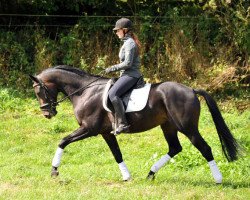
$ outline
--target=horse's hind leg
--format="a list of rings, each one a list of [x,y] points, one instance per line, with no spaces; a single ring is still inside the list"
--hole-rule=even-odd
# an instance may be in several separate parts
[[[213,176],[216,183],[221,183],[222,181],[222,175],[219,170],[215,162],[213,157],[211,148],[202,137],[199,132],[198,129],[199,128],[192,128],[191,130],[187,131],[187,135],[186,133],[184,133],[190,140],[195,147],[200,151],[203,156],[207,161]]]
[[[169,148],[169,152],[165,155],[161,157],[161,159],[156,162],[151,168],[147,178],[152,179],[154,179],[155,175],[155,173],[159,171],[159,169],[163,167],[169,160],[183,150],[180,144],[179,140],[177,136],[177,130],[175,126],[173,124],[169,123],[164,123],[166,124],[161,125],[164,135],[165,138],[168,143]]]

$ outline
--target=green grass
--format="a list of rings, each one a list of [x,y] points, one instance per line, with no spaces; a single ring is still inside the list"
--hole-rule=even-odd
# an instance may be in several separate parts
[[[78,127],[69,102],[62,103],[58,108],[58,115],[49,121],[41,115],[37,101],[33,98],[27,98],[13,91],[5,89],[0,89],[0,199],[101,199],[210,199],[249,199],[250,193],[250,161],[249,156],[250,148],[250,109],[240,113],[235,109],[227,105],[230,109],[223,108],[223,115],[232,132],[245,149],[244,155],[236,162],[228,163],[222,154],[220,143],[210,114],[205,104],[202,104],[202,111],[200,121],[200,132],[212,148],[215,159],[224,177],[222,185],[215,185],[208,166],[198,151],[192,146],[187,138],[179,134],[180,140],[184,150],[157,173],[155,181],[147,181],[146,176],[153,163],[166,153],[168,148],[161,131],[158,127],[147,132],[131,135],[121,135],[117,137],[125,161],[132,175],[132,180],[128,182],[123,182],[117,165],[110,151],[101,136],[91,138],[71,144],[65,150],[61,164],[59,178],[50,178],[51,161],[60,140]]]

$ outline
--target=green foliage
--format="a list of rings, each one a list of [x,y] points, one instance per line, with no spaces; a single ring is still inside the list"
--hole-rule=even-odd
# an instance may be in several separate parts
[[[223,64],[225,71],[232,66],[235,70],[235,74],[232,74],[234,85],[249,84],[248,72],[250,46],[249,3],[243,0],[237,1],[232,0],[224,1],[213,0],[207,1],[184,0],[174,1],[165,1],[161,0],[153,1],[104,1],[90,0],[62,1],[57,0],[31,1],[23,0],[21,1],[1,1],[0,12],[5,13],[12,13],[16,10],[21,13],[29,13],[26,11],[45,16],[27,17],[2,16],[1,21],[7,27],[1,27],[0,37],[0,86],[12,86],[16,88],[23,89],[30,87],[30,82],[26,75],[37,73],[48,67],[60,64],[66,64],[81,68],[93,73],[97,73],[101,70],[97,67],[101,59],[102,67],[107,67],[118,62],[119,41],[112,32],[115,21],[121,16],[130,16],[134,23],[135,31],[142,43],[141,58],[144,77],[151,82],[155,82],[171,80],[195,85],[203,88],[206,83],[211,83],[216,77],[209,72]],[[15,27],[14,24],[32,25],[32,27]],[[47,16],[48,14],[69,15],[68,17]],[[80,17],[71,17],[76,14]],[[230,78],[228,83],[232,83]]]
[[[249,54],[250,50],[249,42],[248,41],[250,28],[249,21],[249,8],[250,4],[244,0],[234,1],[228,0],[230,1],[220,1],[217,0],[213,1],[208,1],[206,8],[209,14],[215,17],[220,24],[220,34],[218,34],[221,42],[230,46],[229,52],[232,55],[237,54],[237,59],[234,55],[232,58],[242,62],[246,61],[246,54]]]
[[[0,62],[1,60],[0,67],[1,71],[0,80],[0,84],[12,85],[14,83],[18,84],[23,85],[22,83],[25,73],[25,72],[29,71],[28,65],[29,67],[28,57],[25,51],[25,47],[21,46],[23,45],[18,42],[18,39],[16,35],[12,32],[1,32],[0,35]]]

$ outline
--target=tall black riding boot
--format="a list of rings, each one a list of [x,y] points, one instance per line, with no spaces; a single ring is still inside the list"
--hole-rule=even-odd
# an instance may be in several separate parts
[[[129,130],[129,126],[126,119],[125,112],[125,111],[122,100],[120,98],[116,98],[113,102],[112,100],[112,104],[114,108],[116,117],[117,119],[117,127],[115,131],[114,129],[111,133],[116,135],[117,134],[121,133],[122,132],[128,132]]]

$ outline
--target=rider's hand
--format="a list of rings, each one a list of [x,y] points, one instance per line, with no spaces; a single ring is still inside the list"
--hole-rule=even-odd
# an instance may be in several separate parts
[[[107,74],[113,71],[112,67],[107,68],[105,70],[106,75]]]

